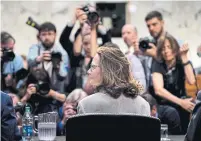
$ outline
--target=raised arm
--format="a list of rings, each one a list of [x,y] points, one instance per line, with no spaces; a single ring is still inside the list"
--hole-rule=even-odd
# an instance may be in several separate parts
[[[188,58],[187,53],[189,49],[188,44],[183,44],[181,48],[180,49],[180,55],[184,68],[186,78],[188,83],[192,85],[195,84],[195,75],[194,75],[192,63],[190,62]]]

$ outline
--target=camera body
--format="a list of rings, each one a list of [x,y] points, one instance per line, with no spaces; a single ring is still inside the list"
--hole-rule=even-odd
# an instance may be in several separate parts
[[[36,85],[35,83],[36,90],[40,95],[44,96],[48,94],[50,90],[50,86],[49,83],[41,81],[39,81]]]
[[[52,52],[51,55],[51,59],[53,66],[53,68],[57,68],[58,64],[62,61],[62,54],[59,52]]]
[[[146,51],[146,50],[151,48],[149,45],[149,43],[154,43],[152,44],[156,45],[156,41],[153,39],[151,39],[147,37],[143,38],[140,38],[139,45],[140,50],[145,51]]]
[[[24,115],[26,105],[27,106],[29,106],[32,112],[33,108],[31,105],[32,104],[26,103],[28,104],[24,104],[21,102],[17,102],[17,103],[14,107],[15,113],[19,112],[21,115]]]
[[[84,6],[84,7],[80,9],[82,10],[86,13],[88,18],[88,22],[92,24],[95,24],[99,22],[99,17],[100,17],[98,13],[95,11],[92,12],[90,11],[88,6]]]
[[[14,50],[9,49],[5,47],[5,49],[4,47],[2,51],[3,53],[2,59],[5,61],[13,61],[15,57],[15,55],[13,51]]]

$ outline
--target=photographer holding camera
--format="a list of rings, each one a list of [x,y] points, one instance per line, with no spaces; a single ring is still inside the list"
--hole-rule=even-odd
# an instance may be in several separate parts
[[[102,41],[103,44],[111,41],[111,38],[108,30],[103,26],[99,24],[100,22],[100,18],[94,7],[88,6],[89,5],[75,9],[75,15],[74,20],[73,20],[67,24],[67,25],[63,31],[60,38],[60,42],[66,51],[68,52],[71,64],[71,79],[70,77],[71,82],[68,87],[68,92],[70,92],[76,88],[82,88],[85,83],[85,81],[84,77],[86,73],[86,69],[91,61],[91,59],[94,55],[98,46],[97,41],[97,37],[101,37]],[[75,35],[75,40],[73,43],[69,38],[72,30],[78,22],[79,26]]]
[[[50,81],[50,79],[47,72],[43,69],[42,68],[38,68],[36,69],[32,69],[30,73],[27,78],[27,79],[24,83],[23,87],[19,88],[21,89],[21,102],[24,104],[28,103],[31,105],[33,114],[36,114],[45,112],[49,112],[57,110],[62,104],[65,100],[66,98],[65,94],[62,94],[53,90]]]
[[[31,46],[29,50],[28,59],[28,63],[30,68],[39,66],[44,68],[48,73],[48,74],[51,79],[51,84],[56,87],[53,89],[60,91],[60,92],[64,92],[64,81],[67,77],[67,76],[69,69],[69,60],[68,55],[61,45],[56,43],[55,44],[56,34],[56,29],[55,25],[49,22],[46,22],[39,26],[39,33],[38,38],[39,36],[40,41],[39,43]]]
[[[1,66],[2,86],[2,90],[9,92],[14,92],[17,83],[16,78],[16,73],[22,69],[23,69],[23,60],[21,56],[16,54],[13,52],[15,43],[15,39],[9,33],[5,32],[1,32],[1,45],[0,49],[1,53]]]
[[[136,27],[130,24],[127,24],[123,26],[122,31],[122,38],[126,44],[128,48],[128,52],[126,52],[126,55],[129,60],[131,64],[131,68],[133,76],[136,80],[140,81],[140,82],[144,87],[145,89],[143,90],[146,90],[146,79],[143,66],[139,58],[134,53],[134,51],[133,42],[137,40],[138,38],[137,30]]]

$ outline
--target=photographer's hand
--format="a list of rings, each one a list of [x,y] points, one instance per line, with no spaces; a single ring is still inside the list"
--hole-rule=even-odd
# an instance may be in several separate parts
[[[31,97],[31,95],[36,93],[36,89],[35,84],[29,84],[28,88],[27,89],[25,94],[21,100],[21,102],[26,103]]]
[[[75,13],[76,20],[78,20],[81,26],[87,21],[87,17],[86,13],[82,10],[80,9],[82,8],[77,8],[76,11],[76,15]]]
[[[43,60],[48,61],[52,60],[51,59],[51,51],[44,51],[43,54]]]
[[[158,57],[157,56],[157,48],[153,43],[149,43],[149,45],[151,48],[150,49],[146,49],[146,52],[145,50],[144,54],[154,58]]]

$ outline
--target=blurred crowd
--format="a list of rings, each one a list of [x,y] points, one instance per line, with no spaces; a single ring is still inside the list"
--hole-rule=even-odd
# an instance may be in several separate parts
[[[76,8],[75,12],[74,19],[67,23],[60,37],[58,44],[56,41],[57,30],[54,24],[50,22],[45,22],[39,25],[30,18],[27,24],[31,25],[38,31],[37,38],[37,42],[30,46],[27,56],[21,55],[14,53],[15,45],[15,39],[12,34],[5,31],[1,31],[1,90],[9,95],[12,99],[16,115],[18,127],[22,127],[22,116],[24,113],[24,105],[29,104],[33,115],[54,111],[58,112],[59,118],[57,124],[57,135],[65,135],[65,124],[69,117],[73,115],[87,113],[119,113],[123,112],[154,116],[160,119],[162,123],[168,124],[170,134],[186,134],[191,114],[196,104],[195,99],[187,96],[185,85],[185,81],[192,85],[196,85],[196,77],[200,72],[195,72],[189,57],[188,58],[189,45],[174,37],[169,32],[165,30],[163,15],[157,11],[148,12],[145,18],[145,21],[151,37],[141,38],[138,35],[137,28],[131,24],[127,24],[122,27],[122,38],[128,47],[128,51],[124,55],[121,51],[118,45],[112,42],[110,29],[105,28],[101,23],[101,19],[93,6],[88,6]],[[69,38],[73,29],[76,31],[74,35],[74,41]],[[201,44],[197,50],[197,55],[201,58]],[[102,39],[102,43],[100,46],[97,41],[98,37]],[[100,94],[108,94],[109,96],[102,95]]]

